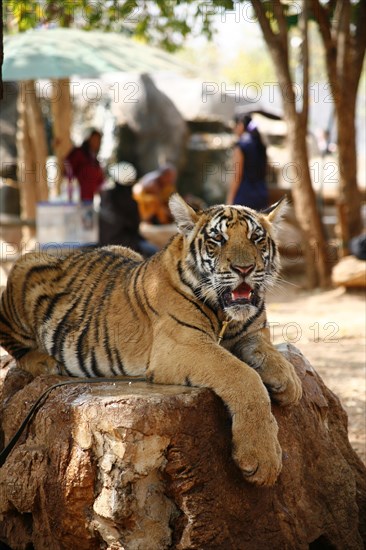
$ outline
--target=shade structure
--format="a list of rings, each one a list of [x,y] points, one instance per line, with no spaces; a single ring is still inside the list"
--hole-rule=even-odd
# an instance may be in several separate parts
[[[34,219],[35,205],[36,201],[43,200],[43,190],[47,190],[47,180],[45,166],[46,154],[35,160],[35,155],[44,149],[45,140],[44,129],[29,126],[30,122],[34,122],[34,112],[39,109],[39,104],[30,101],[36,98],[35,80],[49,79],[65,85],[60,87],[55,87],[56,92],[51,102],[54,122],[53,127],[54,152],[59,166],[56,190],[60,190],[63,160],[71,145],[70,134],[71,105],[69,77],[93,78],[110,73],[181,72],[194,74],[194,69],[187,64],[179,62],[176,57],[153,47],[141,43],[132,38],[116,33],[59,28],[46,29],[42,28],[4,37],[3,81],[22,81],[19,105],[24,108],[23,118],[20,122],[22,132],[17,132],[23,142],[17,165],[26,167],[24,181],[21,182],[22,216],[27,219]],[[31,177],[31,164],[35,161],[36,165],[45,168],[40,171],[41,177],[37,178],[39,191]],[[30,151],[29,135],[34,137],[34,150]],[[31,120],[26,125],[26,118]]]
[[[141,43],[130,37],[115,33],[62,28],[38,29],[4,37],[4,52],[3,81],[14,81],[44,79],[59,79],[76,75],[82,77],[93,77],[112,72],[148,72],[163,71],[193,73],[194,69],[188,64],[183,63],[177,60],[176,56],[164,52],[157,48]]]

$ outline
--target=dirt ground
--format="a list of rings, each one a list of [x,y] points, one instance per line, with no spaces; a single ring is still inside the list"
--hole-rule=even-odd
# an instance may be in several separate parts
[[[327,386],[339,397],[348,415],[349,423],[349,438],[353,447],[366,465],[366,351],[365,347],[366,325],[366,297],[364,292],[347,291],[342,287],[326,291],[306,291],[295,285],[283,282],[277,289],[271,291],[267,300],[268,318],[274,343],[289,342],[298,347],[322,377]]]

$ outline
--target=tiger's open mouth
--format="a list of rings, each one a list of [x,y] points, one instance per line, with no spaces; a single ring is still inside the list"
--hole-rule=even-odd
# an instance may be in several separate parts
[[[226,306],[238,306],[242,305],[244,306],[249,304],[256,305],[258,297],[255,290],[249,285],[245,282],[242,282],[239,286],[232,290],[227,291],[223,296],[224,302]]]

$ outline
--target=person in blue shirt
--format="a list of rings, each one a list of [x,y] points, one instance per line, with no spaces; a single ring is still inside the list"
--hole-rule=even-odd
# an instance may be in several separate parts
[[[229,204],[236,204],[246,206],[256,210],[260,210],[265,209],[268,205],[268,191],[266,182],[267,160],[266,147],[263,142],[260,134],[255,123],[249,115],[237,115],[234,120],[235,124],[234,131],[238,138],[233,154],[234,170],[234,175],[230,183],[226,202]]]

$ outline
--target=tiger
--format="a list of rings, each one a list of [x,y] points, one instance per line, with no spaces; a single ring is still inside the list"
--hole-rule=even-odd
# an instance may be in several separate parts
[[[17,361],[19,366],[33,374],[54,373],[77,377],[121,377],[142,376],[147,382],[209,388],[221,398],[231,415],[232,455],[245,479],[258,485],[269,486],[275,484],[282,467],[282,454],[278,439],[278,426],[272,413],[270,396],[280,405],[296,405],[302,396],[301,384],[293,367],[271,343],[265,308],[265,292],[274,283],[280,268],[277,235],[285,205],[279,201],[265,212],[258,212],[243,206],[217,205],[196,211],[177,193],[170,198],[169,205],[178,231],[164,248],[148,259],[125,247],[110,246],[78,251],[59,258],[41,251],[26,254],[14,264],[0,302],[0,343]]]

